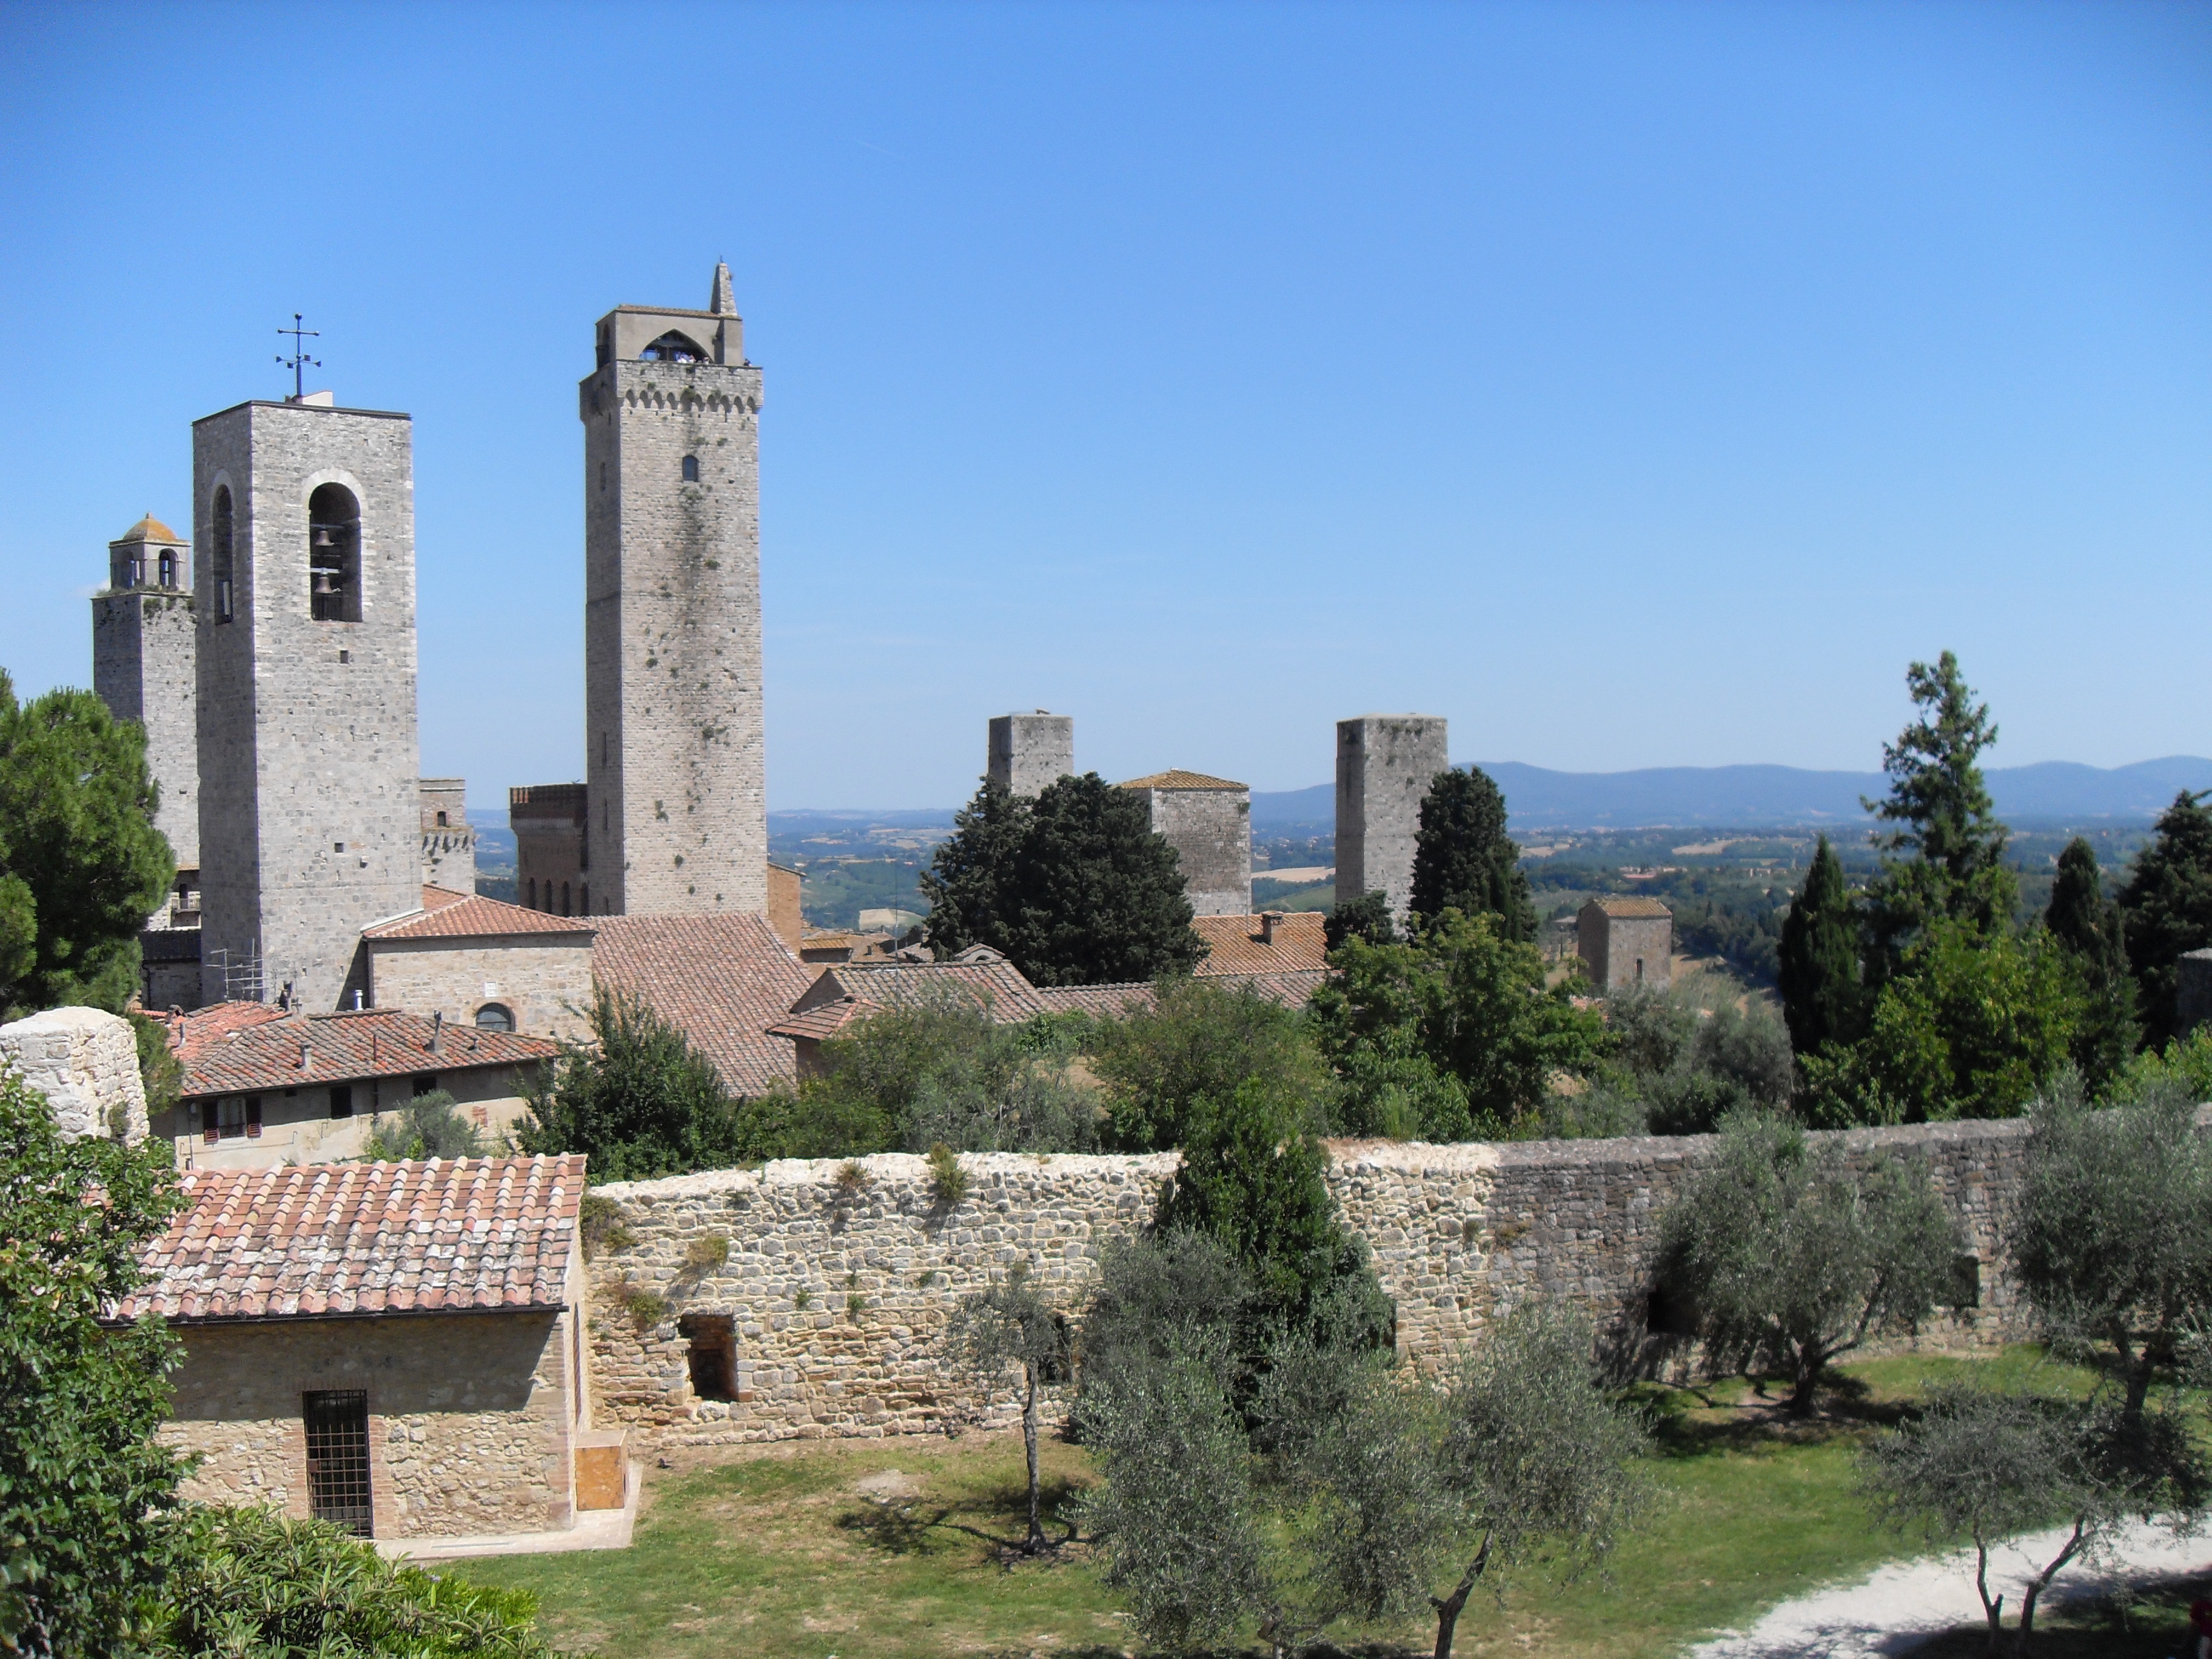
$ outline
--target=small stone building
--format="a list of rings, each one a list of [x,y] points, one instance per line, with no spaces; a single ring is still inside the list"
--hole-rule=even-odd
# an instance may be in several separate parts
[[[448,1024],[569,1039],[585,1036],[592,995],[592,960],[596,926],[582,919],[551,915],[483,896],[424,887],[422,908],[363,929],[370,1006],[442,1017]]]
[[[544,1038],[448,1024],[436,1018],[387,1010],[309,1016],[255,1002],[229,1002],[168,1018],[171,1046],[184,1069],[183,1097],[175,1107],[155,1115],[151,1133],[172,1140],[179,1168],[238,1170],[359,1158],[377,1113],[394,1111],[415,1097],[441,1090],[453,1094],[463,1115],[487,1136],[497,1136],[519,1120],[527,1107],[522,1093],[527,1076],[556,1055],[558,1044]]]
[[[422,823],[423,882],[466,895],[476,891],[476,834],[466,816],[465,779],[421,779],[419,785]]]
[[[203,1459],[183,1491],[197,1501],[266,1504],[292,1516],[319,1516],[367,1537],[412,1540],[426,1554],[440,1541],[568,1529],[576,1522],[578,1453],[593,1439],[587,1361],[587,1290],[576,1218],[586,1176],[580,1155],[185,1172],[186,1206],[141,1257],[148,1280],[112,1316],[161,1316],[184,1340],[166,1441]]]
[[[1603,993],[1638,985],[1664,990],[1670,983],[1673,943],[1671,911],[1659,900],[1641,896],[1602,894],[1588,900],[1577,915],[1577,950],[1591,986]]]
[[[1247,916],[1251,908],[1250,799],[1248,785],[1185,770],[1173,769],[1125,781],[1119,787],[1140,793],[1146,800],[1151,828],[1176,848],[1188,902],[1198,916]]]

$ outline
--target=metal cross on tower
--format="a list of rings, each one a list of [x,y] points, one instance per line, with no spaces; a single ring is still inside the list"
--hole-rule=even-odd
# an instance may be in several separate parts
[[[319,331],[307,331],[299,326],[303,319],[303,313],[295,313],[295,327],[291,330],[276,330],[280,336],[291,336],[295,342],[295,352],[289,358],[279,353],[275,360],[281,365],[293,368],[296,384],[293,402],[301,402],[304,396],[303,366],[321,367],[320,361],[305,356],[302,343],[305,337],[319,337]]]

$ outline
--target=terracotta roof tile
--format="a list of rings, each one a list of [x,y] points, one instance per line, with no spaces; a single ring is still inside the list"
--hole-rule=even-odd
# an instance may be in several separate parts
[[[362,930],[364,938],[375,940],[440,938],[477,938],[556,933],[577,935],[579,943],[587,942],[596,930],[593,920],[559,916],[479,896],[464,895],[426,885],[422,909],[374,924]]]
[[[1171,769],[1123,781],[1119,787],[1160,790],[1209,790],[1241,791],[1249,788],[1245,784],[1182,769]]]
[[[1589,901],[1608,917],[1628,919],[1671,917],[1671,910],[1662,902],[1655,898],[1630,895],[1598,895]]]
[[[606,987],[635,995],[687,1036],[696,1048],[714,1066],[726,1089],[751,1097],[797,1079],[792,1043],[768,1036],[769,1028],[782,1019],[814,978],[814,969],[799,963],[757,914],[598,917],[592,961],[595,977]]]
[[[323,1083],[541,1062],[558,1054],[558,1045],[547,1039],[447,1024],[436,1030],[437,1052],[431,1051],[434,1024],[431,1018],[391,1009],[292,1018],[272,1006],[253,1002],[228,1002],[167,1019],[173,1049],[184,1068],[183,1095],[190,1098]]]
[[[1208,955],[1194,970],[1197,975],[1208,977],[1232,974],[1262,974],[1323,969],[1326,966],[1325,916],[1320,912],[1278,912],[1273,944],[1263,943],[1262,918],[1258,915],[1199,916],[1191,924],[1208,946]]]
[[[814,1006],[769,1028],[769,1035],[788,1038],[824,1041],[839,1036],[847,1025],[883,1011],[878,1004],[848,998]]]
[[[123,543],[154,541],[160,542],[181,543],[184,539],[149,513],[128,529],[118,540]]]
[[[823,965],[818,976],[790,1010],[794,1014],[844,997],[889,1007],[919,1005],[935,998],[951,995],[989,1009],[994,1021],[1016,1024],[1044,1011],[1036,989],[1011,963],[1000,959],[988,962],[887,963],[861,962]]]
[[[549,1309],[563,1306],[586,1161],[581,1155],[295,1166],[240,1171],[185,1171],[179,1179],[189,1204],[139,1258],[149,1282],[112,1311],[120,1320],[150,1312],[177,1321],[313,1317],[375,1313]]]
[[[1053,1013],[1080,1012],[1103,1018],[1119,1018],[1131,1012],[1147,1012],[1156,1005],[1156,988],[1147,981],[1085,986],[1037,988],[1036,994],[1046,1012]]]

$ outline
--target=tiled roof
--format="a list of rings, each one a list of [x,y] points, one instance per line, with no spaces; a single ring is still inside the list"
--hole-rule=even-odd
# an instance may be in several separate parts
[[[375,1313],[549,1309],[563,1306],[586,1160],[572,1156],[291,1166],[240,1171],[185,1171],[179,1180],[189,1204],[140,1257],[149,1281],[112,1312],[124,1320],[149,1312],[182,1321],[329,1316]]]
[[[423,890],[423,908],[363,928],[363,937],[374,940],[442,938],[477,938],[556,933],[577,935],[579,943],[588,943],[596,927],[592,920],[559,916],[483,896],[459,894],[427,885]]]
[[[883,1011],[878,1004],[848,998],[822,1003],[787,1018],[769,1029],[771,1036],[822,1042],[839,1036],[847,1025]]]
[[[1246,784],[1181,769],[1171,769],[1124,781],[1119,787],[1160,790],[1212,790],[1240,791],[1249,787]]]
[[[431,1050],[434,1024],[431,1018],[391,1009],[293,1017],[270,1005],[233,1001],[168,1019],[172,1046],[185,1070],[182,1092],[188,1099],[297,1085],[540,1062],[556,1055],[559,1045],[547,1039],[447,1024],[436,1030],[437,1051]]]
[[[1192,926],[1208,946],[1208,954],[1193,971],[1199,976],[1322,969],[1326,965],[1325,916],[1318,911],[1278,912],[1273,945],[1262,943],[1262,919],[1258,915],[1216,915],[1194,917]]]
[[[592,959],[594,975],[605,987],[635,995],[685,1035],[733,1093],[751,1097],[797,1079],[792,1044],[768,1036],[769,1028],[781,1020],[813,980],[814,969],[798,962],[759,914],[599,917]]]
[[[1614,918],[1651,918],[1671,917],[1671,911],[1663,902],[1653,898],[1628,895],[1598,895],[1589,902],[1597,906],[1605,915]]]
[[[1228,989],[1248,984],[1263,996],[1290,1008],[1303,1008],[1329,976],[1326,969],[1293,970],[1271,974],[1232,975],[1211,976],[1208,981]]]
[[[1053,1013],[1080,1012],[1104,1018],[1119,1018],[1127,1012],[1148,1011],[1157,1003],[1155,987],[1146,981],[1087,986],[1037,988],[1036,994],[1046,1012]]]
[[[1011,963],[1001,960],[987,963],[846,963],[822,966],[819,976],[791,1006],[794,1014],[847,996],[886,1007],[919,1005],[939,997],[954,996],[987,1007],[998,1023],[1018,1023],[1043,1011],[1037,990]]]
[[[152,516],[149,513],[131,526],[117,540],[123,543],[150,541],[179,543],[184,540],[167,526]]]

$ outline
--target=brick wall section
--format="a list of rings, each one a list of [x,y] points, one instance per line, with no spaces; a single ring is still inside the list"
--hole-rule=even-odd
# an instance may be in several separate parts
[[[199,860],[195,610],[190,593],[154,589],[101,593],[92,599],[94,643],[94,690],[117,719],[139,721],[147,731],[147,763],[161,788],[155,823],[171,846],[179,869],[198,868]]]
[[[586,684],[589,802],[604,867],[593,872],[595,914],[764,912],[767,849],[759,559],[757,422],[763,396],[761,370],[739,362],[673,362],[615,356],[580,386],[580,413],[586,427]],[[684,480],[685,457],[697,457],[699,480]]]
[[[532,1036],[579,1038],[586,1034],[592,1000],[592,933],[580,933],[516,936],[504,939],[398,939],[368,941],[372,1005],[427,1015],[442,1011],[448,1024],[473,1026],[481,1006],[495,1001],[512,1012],[517,1032]]]
[[[1442,716],[1371,714],[1338,722],[1335,817],[1337,891],[1348,900],[1374,890],[1384,891],[1393,913],[1405,915],[1409,902],[1419,805],[1437,773],[1448,768],[1447,724]]]
[[[836,1162],[807,1161],[600,1188],[635,1242],[601,1251],[590,1267],[594,1395],[602,1420],[641,1425],[669,1443],[905,1433],[1010,1419],[1011,1386],[981,1387],[943,1361],[940,1335],[956,1304],[1024,1259],[1046,1294],[1073,1313],[1087,1294],[1101,1247],[1148,1224],[1176,1158],[968,1155],[969,1194],[949,1212],[934,1201],[922,1159],[894,1154],[860,1160],[871,1180],[855,1194],[839,1186]],[[1711,1136],[1441,1146],[1384,1142],[1333,1142],[1329,1180],[1347,1222],[1368,1241],[1380,1279],[1396,1304],[1401,1357],[1432,1375],[1498,1314],[1532,1294],[1569,1296],[1592,1313],[1616,1350],[1650,1366],[1687,1357],[1646,1331],[1650,1261],[1665,1205],[1716,1143]],[[1980,1265],[1978,1306],[1938,1316],[1922,1340],[1947,1347],[2022,1337],[2032,1328],[2005,1243],[2023,1176],[2027,1125],[2009,1121],[1850,1132],[1843,1139],[1856,1158],[1887,1151],[1924,1158]],[[690,1389],[679,1319],[689,1313],[730,1316],[737,1334],[739,1399],[702,1402]],[[665,1298],[665,1316],[641,1328],[623,1310],[632,1289]],[[725,1239],[725,1262],[702,1266],[694,1247]]]
[[[269,1504],[296,1516],[309,1514],[301,1396],[307,1390],[367,1389],[375,1533],[381,1539],[558,1529],[569,1524],[572,1412],[568,1381],[568,1314],[531,1313],[178,1325],[186,1358],[175,1377],[175,1416],[161,1431],[164,1442],[202,1455],[204,1462],[183,1488],[188,1499]]]
[[[247,403],[194,423],[195,545],[210,548],[217,485],[231,489],[235,520],[234,621],[216,617],[213,556],[195,560],[204,963],[207,1001],[226,997],[216,952],[239,964],[257,950],[268,969],[267,997],[296,975],[310,1009],[349,1006],[361,927],[419,906],[422,868],[420,817],[410,420],[405,416],[288,404]],[[322,483],[344,484],[360,506],[360,622],[313,621],[309,605],[308,504]]]

